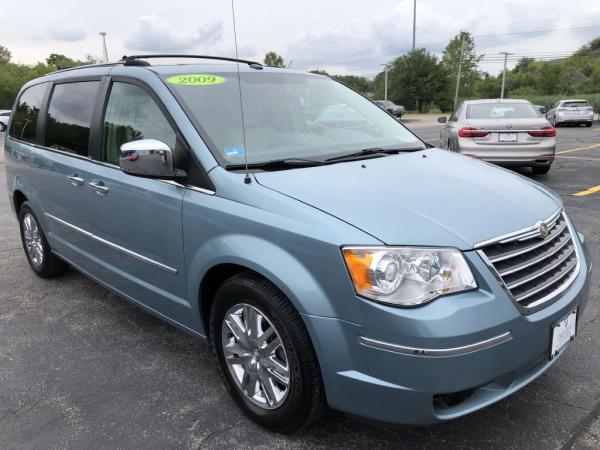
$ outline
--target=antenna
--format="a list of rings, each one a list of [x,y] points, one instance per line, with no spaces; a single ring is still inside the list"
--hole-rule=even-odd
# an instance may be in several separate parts
[[[241,120],[242,126],[243,142],[246,174],[244,180],[244,184],[251,184],[251,179],[248,169],[248,161],[246,141],[245,126],[244,116],[243,99],[242,92],[240,71],[239,64],[239,60],[237,39],[236,24],[235,13],[234,0],[231,0],[232,15],[233,21],[234,40],[235,46],[236,63],[238,84],[240,102]]]

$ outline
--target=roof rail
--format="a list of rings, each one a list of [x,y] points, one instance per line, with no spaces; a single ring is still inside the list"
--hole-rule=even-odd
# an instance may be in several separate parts
[[[66,72],[81,69],[87,68],[106,67],[110,67],[114,66],[118,64],[122,64],[122,62],[111,62],[113,63],[108,63],[88,64],[82,65],[69,67],[55,70],[56,71],[48,72],[46,75]]]
[[[146,55],[124,55],[120,61],[126,66],[130,65],[133,66],[146,66],[150,65],[147,61],[142,60],[153,58],[181,58],[204,59],[244,63],[255,69],[263,69],[263,64],[249,60],[227,57],[203,55],[172,54],[148,54]]]

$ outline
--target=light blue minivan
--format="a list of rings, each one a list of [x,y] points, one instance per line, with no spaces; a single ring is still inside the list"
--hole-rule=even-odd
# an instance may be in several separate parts
[[[515,392],[547,370],[576,335],[578,320],[587,301],[591,263],[585,241],[566,214],[560,199],[541,185],[504,169],[427,145],[385,111],[349,88],[325,76],[268,67],[250,61],[221,58],[172,59],[163,54],[126,57],[117,63],[59,71],[27,83],[18,96],[7,132],[5,165],[10,200],[19,221],[26,256],[33,271],[45,278],[60,276],[70,266],[183,331],[210,342],[228,390],[244,412],[262,426],[289,434],[315,421],[327,406],[354,415],[386,422],[423,425],[446,421],[476,411]]]

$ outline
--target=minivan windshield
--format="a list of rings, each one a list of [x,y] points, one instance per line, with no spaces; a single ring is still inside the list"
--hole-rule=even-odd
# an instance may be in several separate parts
[[[383,150],[415,150],[424,149],[425,145],[402,125],[376,105],[347,87],[327,77],[311,74],[257,71],[240,73],[246,138],[244,145],[237,72],[224,72],[204,74],[168,75],[164,77],[167,84],[192,113],[203,135],[217,152],[216,156],[220,163],[226,166],[237,166],[245,162],[246,152],[249,164],[258,164],[281,159],[300,158],[307,160],[323,161],[332,157],[356,153],[362,150],[376,148]]]
[[[532,104],[526,103],[506,103],[477,103],[469,105],[467,112],[467,119],[493,119],[500,118],[519,119],[536,118],[540,117],[540,113],[534,108]]]

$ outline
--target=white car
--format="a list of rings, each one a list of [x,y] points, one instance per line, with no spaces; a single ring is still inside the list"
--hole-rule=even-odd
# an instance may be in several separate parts
[[[10,116],[11,112],[10,110],[0,110],[0,132],[2,132],[6,130],[7,129]]]
[[[572,99],[568,100],[561,100],[555,103],[551,109],[547,112],[546,116],[550,123],[556,127],[564,123],[574,123],[579,124],[583,123],[587,126],[591,128],[593,120],[593,108],[588,101],[580,99]]]

